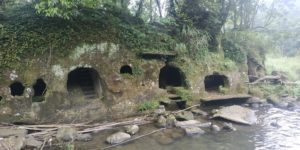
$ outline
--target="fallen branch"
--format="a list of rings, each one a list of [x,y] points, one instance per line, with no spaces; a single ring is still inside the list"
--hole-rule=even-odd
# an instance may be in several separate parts
[[[184,109],[178,111],[172,112],[174,114],[182,112],[186,110],[188,110],[194,107],[197,107],[201,105],[199,104],[195,105],[194,105]]]
[[[160,128],[162,129],[155,130],[149,133],[139,136],[136,137],[122,142],[117,144],[112,145],[107,147],[101,148],[101,150],[105,150],[111,148],[124,144],[130,142],[144,137],[155,133],[163,130],[167,128]]]
[[[263,77],[258,79],[251,83],[248,84],[253,85],[261,82],[267,80],[278,80],[282,78],[279,76],[265,76]]]

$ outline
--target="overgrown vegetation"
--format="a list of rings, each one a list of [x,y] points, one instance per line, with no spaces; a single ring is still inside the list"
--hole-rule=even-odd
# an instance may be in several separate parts
[[[270,75],[272,72],[273,71],[281,71],[287,74],[290,80],[291,80],[295,81],[300,80],[300,61],[300,56],[289,57],[280,55],[276,55],[272,54],[274,55],[267,55],[266,64],[267,71]]]
[[[259,97],[265,97],[265,98],[272,95],[278,95],[276,96],[286,95],[286,94],[290,96],[295,96],[300,97],[300,88],[299,86],[285,85],[268,85],[264,84],[262,85],[250,86],[250,94],[252,94]]]

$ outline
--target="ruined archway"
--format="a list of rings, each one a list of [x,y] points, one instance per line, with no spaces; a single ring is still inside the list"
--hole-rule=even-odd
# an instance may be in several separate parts
[[[204,82],[205,86],[205,90],[208,92],[218,92],[220,91],[220,87],[228,87],[229,83],[228,79],[225,75],[213,74],[214,75],[210,75],[206,76]]]
[[[93,99],[97,98],[102,94],[102,90],[100,82],[100,78],[98,73],[95,69],[91,68],[77,68],[69,73],[68,76],[67,85],[67,89],[70,95],[76,95],[80,94],[84,96],[87,99]]]
[[[129,65],[125,65],[121,67],[120,70],[120,74],[128,74],[132,75],[133,74],[132,69]]]
[[[184,77],[184,76],[179,68],[174,67],[172,66],[168,66],[168,65],[164,67],[160,70],[159,79],[159,88],[163,88],[164,89],[168,86],[178,87],[183,86],[185,86]]]
[[[25,88],[21,82],[15,81],[17,82],[12,83],[10,86],[10,91],[12,96],[22,96],[24,93]]]

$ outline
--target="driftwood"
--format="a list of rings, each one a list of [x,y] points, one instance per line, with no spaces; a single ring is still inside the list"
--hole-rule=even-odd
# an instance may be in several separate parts
[[[270,81],[272,80],[275,81],[273,80],[277,81],[282,82],[281,79],[281,77],[279,76],[265,76],[263,77],[258,79],[253,82],[249,83],[251,85],[257,84],[264,81]]]
[[[140,125],[151,123],[155,120],[144,117],[138,117],[140,118],[128,119],[126,121],[114,122],[106,123],[98,124],[100,123],[92,124],[88,123],[70,124],[58,124],[38,125],[17,125],[2,123],[1,124],[0,128],[10,128],[14,129],[15,128],[24,129],[32,132],[29,132],[31,133],[26,135],[26,136],[30,136],[39,141],[42,141],[43,143],[42,147],[39,149],[42,149],[47,146],[52,139],[51,137],[55,137],[56,134],[58,129],[64,127],[69,127],[76,128],[78,134],[88,133],[93,132],[100,131],[117,128],[120,127],[133,124]],[[5,149],[9,150],[9,148]]]

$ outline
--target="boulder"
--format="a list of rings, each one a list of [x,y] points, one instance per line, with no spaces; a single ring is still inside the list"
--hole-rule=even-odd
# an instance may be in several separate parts
[[[276,107],[285,109],[286,107],[287,109],[288,103],[284,101],[282,101],[278,98],[275,96],[269,96],[267,99],[268,102],[272,104]]]
[[[26,147],[29,148],[40,148],[42,145],[44,143],[35,139],[31,136],[30,136],[26,138],[25,143]]]
[[[77,135],[77,130],[75,128],[69,127],[63,127],[59,128],[57,132],[56,137],[59,141],[67,142],[74,141],[76,139]]]
[[[115,133],[111,135],[108,137],[107,136],[106,142],[110,144],[117,144],[127,140],[131,138],[130,134],[129,134],[122,132],[118,132],[116,133]]]
[[[267,101],[265,99],[261,99],[257,97],[252,97],[248,99],[247,102],[247,103],[251,104],[256,103],[260,103],[258,104],[263,103]]]
[[[257,118],[254,111],[250,109],[236,105],[234,105],[232,106],[224,107],[222,108],[213,115],[213,118],[219,117],[225,119],[235,122],[248,125],[251,125],[257,122]]]
[[[189,128],[184,128],[185,132],[188,136],[202,134],[206,133],[205,132],[205,131],[198,127],[187,127]]]
[[[164,116],[160,115],[158,118],[156,126],[157,125],[159,127],[163,128],[167,126],[167,120]]]
[[[76,140],[85,142],[93,140],[92,139],[92,135],[87,133],[85,134],[78,134],[76,138]]]
[[[183,111],[181,112],[176,115],[176,119],[179,120],[193,120],[194,118],[194,116],[192,112],[188,111]]]
[[[132,135],[136,134],[139,130],[139,126],[137,125],[127,125],[129,126],[125,126],[125,130],[127,134],[128,133]]]

